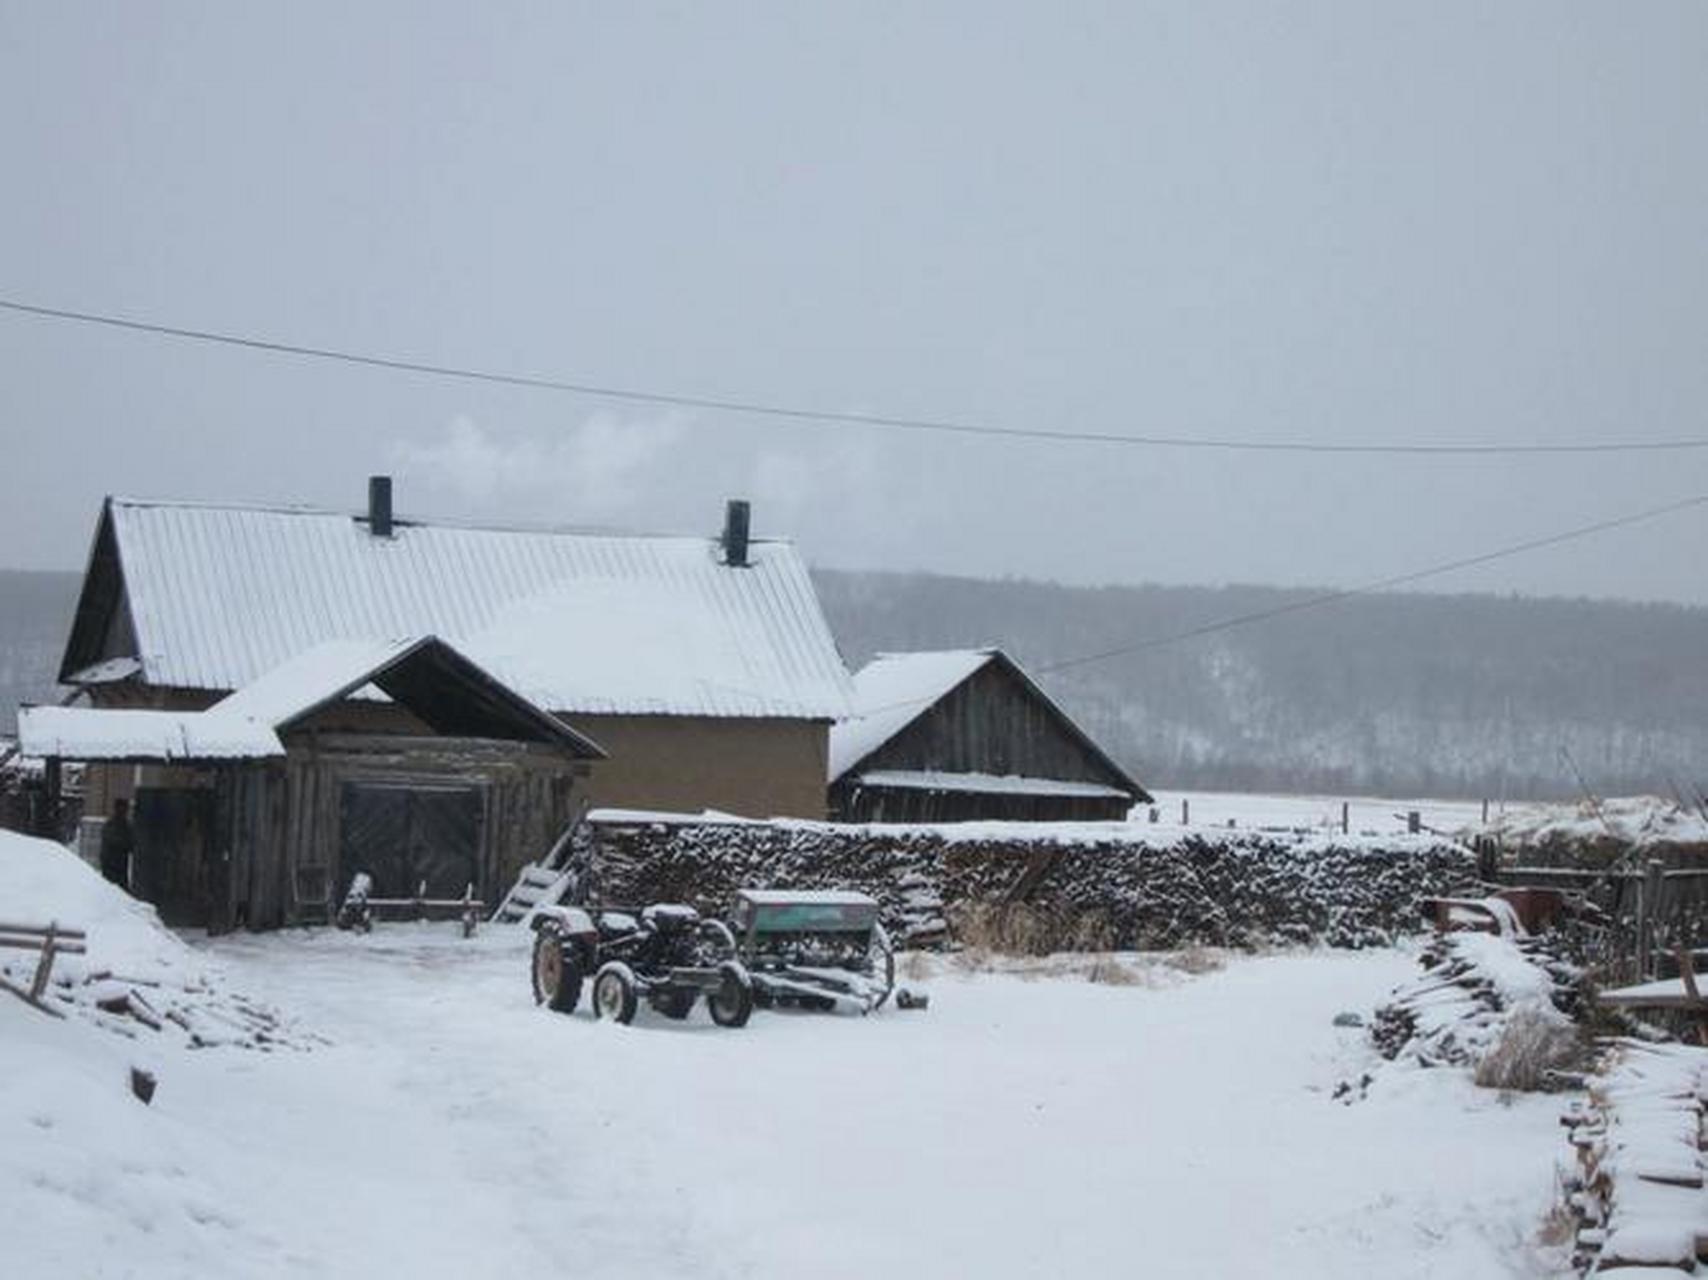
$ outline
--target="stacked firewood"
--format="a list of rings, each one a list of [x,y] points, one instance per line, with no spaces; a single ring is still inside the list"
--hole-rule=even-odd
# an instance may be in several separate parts
[[[587,823],[578,835],[576,852],[593,866],[600,894],[609,902],[685,901],[712,911],[726,910],[736,888],[851,888],[869,893],[881,903],[886,927],[901,941],[943,938],[961,908],[1023,904],[1035,916],[1058,922],[1063,938],[1092,934],[1114,949],[1162,949],[1197,944],[1234,947],[1319,942],[1342,947],[1381,946],[1421,927],[1420,900],[1453,892],[1474,874],[1474,857],[1463,847],[1435,837],[1392,837],[1380,842],[1266,831],[1198,829],[1172,833],[1146,827],[1074,828],[1065,833],[1044,826],[969,824],[968,829],[799,823],[639,821]]]
[[[1421,955],[1424,973],[1395,992],[1376,1012],[1371,1025],[1371,1040],[1384,1057],[1424,1066],[1468,1066],[1479,1069],[1479,1082],[1519,1088],[1563,1087],[1573,1082],[1569,1070],[1581,1053],[1582,1040],[1575,1027],[1588,1001],[1584,971],[1561,956],[1556,941],[1545,937],[1503,937],[1485,933],[1448,933],[1434,937]]]
[[[146,978],[100,970],[92,972],[56,974],[44,993],[43,1002],[53,1012],[85,1019],[102,1029],[130,1039],[159,1036],[190,1049],[225,1047],[266,1051],[282,1048],[305,1048],[319,1042],[318,1038],[287,1023],[275,1010],[243,995],[221,988],[202,977]]]
[[[1587,1096],[1563,1117],[1575,1155],[1575,1167],[1566,1188],[1568,1214],[1575,1227],[1574,1261],[1581,1273],[1643,1268],[1638,1274],[1655,1274],[1653,1268],[1670,1268],[1696,1275],[1700,1261],[1708,1261],[1708,1192],[1705,1188],[1703,1105],[1708,1096],[1708,1049],[1625,1039],[1614,1042],[1588,1085]]]

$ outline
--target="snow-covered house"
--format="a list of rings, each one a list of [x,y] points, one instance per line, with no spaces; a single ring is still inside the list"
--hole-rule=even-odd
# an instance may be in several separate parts
[[[787,542],[749,538],[746,504],[733,503],[722,537],[654,536],[551,529],[497,528],[393,518],[389,478],[375,477],[362,513],[108,498],[101,512],[59,679],[84,689],[92,706],[200,710],[312,646],[334,640],[442,636],[515,692],[559,716],[607,752],[583,794],[592,805],[693,811],[711,808],[749,816],[824,817],[829,725],[849,712],[850,682],[801,559]],[[393,712],[382,703],[347,706],[354,723],[382,729]],[[126,775],[109,771],[87,798],[96,815]]]
[[[997,649],[881,654],[854,677],[855,717],[834,726],[830,746],[830,805],[833,818],[843,821],[937,822],[988,819],[1051,821],[1113,820],[1125,817],[1132,804],[1150,801],[1148,793],[1116,763],[1012,660]]]
[[[66,761],[86,762],[89,773],[119,774],[134,805],[130,888],[174,923],[221,929],[326,920],[356,871],[369,873],[380,896],[460,897],[469,888],[485,899],[501,888],[566,826],[575,809],[577,784],[603,754],[596,743],[510,689],[446,642],[429,636],[402,641],[332,641],[312,647],[204,709],[61,706],[24,707],[18,717],[22,752],[55,767]]]

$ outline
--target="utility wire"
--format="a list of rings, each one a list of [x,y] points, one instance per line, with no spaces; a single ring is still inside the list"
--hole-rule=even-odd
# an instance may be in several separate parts
[[[1614,530],[1708,504],[1708,494],[1701,494],[1633,513],[1615,517],[1440,564],[1297,600],[1278,606],[1237,615],[1181,631],[1032,668],[1037,675],[1050,674],[1123,656],[1141,653],[1419,581]],[[862,717],[931,703],[937,695],[922,698],[901,700],[858,712]]]
[[[1480,456],[1525,455],[1587,455],[1697,451],[1708,449],[1708,437],[1569,443],[1488,443],[1480,444],[1331,442],[1128,434],[1082,430],[1051,430],[1003,426],[964,420],[916,418],[829,410],[596,384],[539,375],[509,373],[321,347],[46,306],[0,297],[0,309],[35,317],[77,322],[136,332],[409,373],[639,403],[754,415],[804,424],[839,425],[983,437],[1045,440],[1154,448],[1301,454]]]
[[[1321,594],[1266,609],[1226,618],[1176,633],[1064,660],[1037,668],[1040,673],[1051,673],[1117,657],[1146,651],[1342,601],[1346,599],[1393,588],[1614,530],[1708,504],[1708,493],[1699,495],[1507,546],[1479,554]]]

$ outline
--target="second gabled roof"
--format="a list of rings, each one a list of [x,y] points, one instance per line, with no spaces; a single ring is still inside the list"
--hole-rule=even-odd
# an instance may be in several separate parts
[[[1077,741],[1120,786],[1120,791],[1139,801],[1150,800],[1149,794],[1120,766],[1007,655],[995,648],[881,654],[853,677],[856,716],[831,728],[828,775],[832,782],[850,773],[905,730],[942,699],[989,664],[996,664],[1006,671],[1052,714],[1064,733]],[[935,774],[938,783],[953,777],[976,778],[980,775]],[[989,789],[987,784],[966,789]],[[1012,790],[1012,780],[1004,780]]]

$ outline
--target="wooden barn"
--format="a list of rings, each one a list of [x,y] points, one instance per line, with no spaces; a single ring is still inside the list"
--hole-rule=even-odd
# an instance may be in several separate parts
[[[314,647],[202,711],[137,708],[25,707],[19,714],[20,746],[52,769],[69,760],[123,775],[113,783],[133,801],[132,892],[158,907],[167,923],[223,929],[328,921],[356,871],[372,875],[378,896],[461,897],[468,887],[488,901],[563,830],[576,812],[580,784],[602,752],[598,745],[510,689],[440,639],[425,637],[401,642],[334,642]]]
[[[829,725],[849,714],[850,683],[804,565],[790,543],[750,537],[748,505],[732,501],[721,536],[656,536],[558,529],[481,527],[394,517],[389,477],[372,478],[367,509],[355,512],[109,499],[103,504],[60,677],[98,707],[201,710],[314,645],[332,641],[441,636],[495,678],[602,746],[610,758],[588,779],[585,797],[592,805],[694,812],[709,808],[754,817],[823,818]],[[85,794],[88,813],[104,814],[120,771],[94,769]],[[361,708],[366,728],[389,732],[387,706]]]
[[[1007,656],[994,649],[880,655],[854,677],[856,717],[837,725],[831,733],[830,808],[834,820],[852,822],[952,822],[987,819],[1034,821],[1122,820],[1133,805],[1152,798]]]

